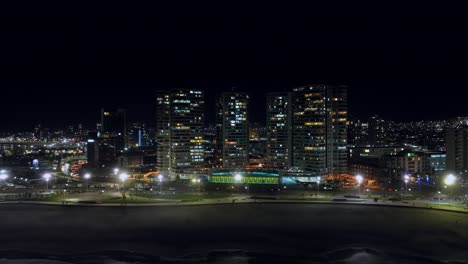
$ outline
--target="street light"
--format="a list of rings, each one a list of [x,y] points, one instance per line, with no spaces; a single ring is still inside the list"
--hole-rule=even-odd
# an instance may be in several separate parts
[[[5,180],[9,177],[8,176],[4,171],[3,169],[2,172],[0,174],[0,180],[4,181]]]
[[[407,174],[405,175],[404,176],[404,180],[406,187],[406,191],[405,191],[407,195],[408,191],[408,186],[409,178],[410,178]]]
[[[192,183],[197,184],[198,184],[198,191],[200,194],[201,189],[200,191],[201,183],[200,185],[201,181],[198,177],[198,179],[193,178],[195,179],[192,179]]]
[[[85,175],[84,173],[84,178],[86,181],[86,190],[88,193],[89,185],[89,179],[91,178],[91,174],[90,173],[86,173]]]
[[[122,183],[122,190],[124,190],[125,186],[125,182],[128,178],[128,174],[124,172],[123,172],[119,174],[119,178]]]
[[[122,173],[119,175],[119,179],[123,182],[125,182],[128,178],[129,177],[127,173]]]
[[[8,177],[8,175],[7,175],[5,170],[1,170],[0,173],[0,184],[1,182],[1,181],[5,181]]]
[[[450,174],[445,178],[444,183],[448,186],[450,186],[454,184],[456,180],[456,177],[454,175]],[[450,187],[451,191],[451,197],[453,197],[453,187]]]
[[[237,183],[241,183],[243,178],[243,177],[240,173],[236,173],[234,176],[234,181]],[[234,185],[233,187],[232,185],[232,189],[235,189]],[[236,187],[238,187],[237,185]]]
[[[163,177],[165,177],[161,174],[159,174],[158,177],[160,188],[160,192],[158,193],[162,194],[162,185]]]
[[[46,182],[46,187],[47,185],[46,189],[48,190],[48,183],[52,176],[50,173],[45,173],[43,176],[43,177]]]
[[[117,169],[116,167],[113,171],[115,175],[117,175],[119,171],[118,167]]]
[[[355,178],[358,183],[358,187],[359,194],[360,196],[360,188],[361,184],[363,181],[363,177],[360,175],[356,175]]]
[[[242,180],[242,175],[238,173],[234,175],[234,180],[237,182],[241,182]]]
[[[320,184],[321,178],[319,175],[317,181],[318,186],[318,190],[317,197],[319,194],[320,188]]]

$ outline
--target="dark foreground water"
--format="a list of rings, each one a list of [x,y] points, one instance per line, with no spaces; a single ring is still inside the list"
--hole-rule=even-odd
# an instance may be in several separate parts
[[[346,205],[262,204],[215,205],[209,206],[143,207],[74,207],[0,204],[0,263],[296,263],[441,263],[438,261],[455,261],[468,264],[468,215],[464,214],[416,209]]]

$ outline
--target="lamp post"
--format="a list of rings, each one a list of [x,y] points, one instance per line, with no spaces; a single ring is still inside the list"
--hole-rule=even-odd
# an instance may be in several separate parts
[[[243,178],[241,174],[240,173],[236,173],[234,176],[234,181],[237,183],[241,183]],[[237,185],[236,187],[238,187]]]
[[[197,179],[192,179],[192,183],[195,184],[199,185],[198,186],[198,191],[199,195],[201,191],[200,187],[201,185],[201,180],[199,178]]]
[[[407,195],[408,191],[408,186],[409,178],[410,178],[407,174],[405,175],[404,176],[404,180],[406,188],[405,194],[406,193]]]
[[[46,182],[46,188],[48,191],[48,185],[50,178],[51,180],[52,175],[49,173],[45,173],[43,176],[43,178]]]
[[[360,196],[361,183],[363,182],[363,177],[360,175],[356,175],[355,178],[358,183],[358,192]]]
[[[2,172],[0,174],[0,181],[5,181],[8,177],[8,176],[2,169]]]
[[[454,175],[450,174],[448,175],[447,175],[444,181],[444,183],[448,186],[450,186],[451,194],[452,199],[453,197],[453,189],[452,185],[455,183],[456,179],[456,177]]]
[[[165,177],[161,174],[159,174],[158,177],[160,189],[159,193],[162,194],[162,187],[163,177]]]
[[[318,190],[317,197],[319,195],[320,189],[320,184],[321,178],[322,177],[318,176],[317,181],[317,187],[318,185],[317,192]]]
[[[236,182],[241,182],[242,180],[242,175],[240,173],[236,173],[238,174],[235,174],[234,179]]]
[[[0,184],[2,181],[6,181],[6,180],[8,177],[8,175],[7,175],[5,170],[1,170],[0,173]]]
[[[84,178],[86,181],[86,192],[88,192],[89,186],[89,179],[91,178],[91,174],[90,173],[86,173],[85,175],[84,173]]]
[[[125,182],[128,178],[130,176],[126,173],[124,172],[120,174],[119,173],[119,178],[122,183],[122,194],[125,195]]]

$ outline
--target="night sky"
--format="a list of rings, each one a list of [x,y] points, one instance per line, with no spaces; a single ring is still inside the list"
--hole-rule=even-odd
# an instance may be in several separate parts
[[[149,6],[119,6],[103,4],[86,9],[56,6],[52,10],[42,6],[30,6],[18,13],[3,9],[0,19],[1,49],[0,64],[3,68],[0,80],[1,93],[0,112],[0,129],[32,128],[38,122],[50,127],[81,123],[90,126],[97,122],[100,107],[127,108],[131,120],[151,120],[153,116],[154,91],[158,89],[181,88],[204,88],[210,103],[215,94],[235,87],[252,95],[251,119],[260,122],[264,121],[264,92],[289,90],[296,86],[320,83],[349,84],[349,107],[351,115],[362,118],[375,114],[394,120],[444,119],[458,115],[468,114],[467,102],[467,49],[468,45],[465,8],[453,6],[335,6],[329,7],[241,6],[212,6],[208,7],[183,5],[175,7]],[[214,107],[208,106],[208,119],[212,120]]]

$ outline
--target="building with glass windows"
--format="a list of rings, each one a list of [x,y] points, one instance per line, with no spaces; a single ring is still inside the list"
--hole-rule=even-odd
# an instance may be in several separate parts
[[[155,130],[156,138],[157,158],[157,162],[160,172],[165,174],[169,174],[170,168],[171,154],[170,149],[171,143],[171,139],[170,104],[170,93],[167,91],[156,91],[156,115]]]
[[[292,167],[292,95],[288,92],[280,92],[278,93],[271,93],[267,94],[267,109],[266,113],[267,117],[266,123],[267,127],[267,155],[269,162],[273,168],[286,169]]]
[[[249,130],[247,114],[247,106],[249,97],[246,93],[236,92],[230,92],[221,94],[221,101],[219,105],[223,109],[220,112],[222,143],[222,164],[223,168],[238,169],[244,169],[248,163],[248,155],[249,141],[248,132]]]
[[[293,112],[292,121],[293,127],[292,131],[293,139],[292,143],[293,149],[293,166],[298,169],[319,176],[333,176],[347,173],[347,88],[344,86],[312,85],[293,89],[292,106]]]
[[[446,134],[446,167],[448,173],[452,173],[465,180],[468,180],[468,126],[466,123],[462,124],[456,124],[448,128]]]
[[[201,90],[185,89],[174,89],[169,91],[157,92],[156,120],[157,140],[157,149],[158,165],[161,173],[166,174],[174,179],[189,179],[193,172],[202,168],[204,164],[204,140],[203,136],[204,120],[204,95]]]

